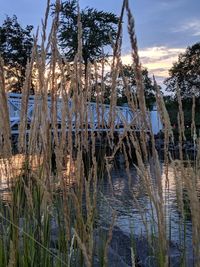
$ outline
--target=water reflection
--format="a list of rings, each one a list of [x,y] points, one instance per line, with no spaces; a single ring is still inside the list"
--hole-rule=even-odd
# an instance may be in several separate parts
[[[112,181],[112,188],[111,190],[109,179],[103,179],[99,184],[102,194],[100,195],[99,208],[100,218],[109,224],[111,212],[113,209],[117,211],[117,225],[125,232],[129,234],[133,231],[136,235],[145,234],[144,219],[150,228],[153,220],[152,215],[154,212],[152,205],[146,192],[140,177],[138,176],[135,168],[130,169],[129,173],[126,173],[125,166],[124,166],[119,169],[113,169],[111,173]],[[162,171],[161,181],[164,203],[168,233],[168,238],[175,243],[179,242],[181,238],[179,225],[180,219],[180,213],[178,209],[176,193],[177,189],[177,182],[174,170],[173,165],[165,166],[161,163],[161,173]],[[5,201],[10,201],[10,185],[14,184],[15,180],[21,173],[26,162],[26,156],[21,154],[14,156],[8,160],[0,159],[0,194]],[[57,177],[57,188],[61,188],[63,182],[69,186],[76,184],[76,175],[78,168],[77,163],[67,155],[64,160],[62,169],[59,177]],[[192,247],[191,238],[191,221],[189,220],[185,222],[185,236],[188,249]],[[41,156],[35,155],[29,158],[32,170],[38,170],[43,160]],[[153,174],[155,170],[153,160],[151,160],[148,167],[152,174],[152,183],[156,194],[157,182]],[[189,172],[190,166],[185,166],[185,173]],[[178,168],[177,170],[177,175],[180,175]]]
[[[29,162],[29,168],[34,171],[38,169],[42,162],[42,157],[37,155],[31,156],[29,156],[28,161],[26,155],[22,154],[18,154],[14,155],[8,159],[2,158],[0,160],[0,192],[2,200],[11,202],[11,189],[15,184],[17,178],[22,174],[23,170],[24,167],[27,162]]]
[[[27,156],[23,154],[17,154],[8,159],[2,158],[0,160],[0,195],[3,201],[7,201],[10,202],[11,200],[11,188],[14,186],[17,179],[21,175],[22,175],[24,168],[28,161],[28,167],[30,170],[30,172],[34,172],[34,175],[39,175],[39,172],[41,168],[43,162],[43,158],[41,155],[37,155]],[[60,173],[56,178],[56,184],[57,188],[61,186],[61,181],[64,181],[65,185],[69,186],[75,183],[75,163],[67,154],[64,158],[63,163],[63,167]],[[53,178],[52,176],[52,181],[55,181],[55,177]]]
[[[113,197],[111,197],[111,188],[108,182],[104,182],[102,186],[102,190],[104,198],[101,203],[100,207],[100,211],[104,216],[103,220],[109,224],[112,209],[116,210],[118,215],[116,224],[121,230],[129,235],[132,231],[137,235],[146,234],[146,229],[144,226],[144,221],[146,222],[150,230],[155,222],[153,222],[152,213],[156,216],[155,210],[152,205],[146,192],[145,192],[143,184],[140,178],[137,174],[136,169],[132,168],[129,173],[130,179],[124,169],[116,169],[112,171]],[[180,227],[181,218],[177,203],[177,183],[175,174],[181,179],[180,170],[176,169],[177,173],[175,173],[173,164],[166,167],[161,162],[161,182],[163,195],[164,207],[168,240],[174,244],[182,245],[184,241],[189,258],[192,247],[192,227],[190,218],[186,218],[184,224],[185,230],[181,225]],[[153,173],[154,167],[151,160],[148,167],[151,171],[151,177],[153,186],[154,194],[157,194],[157,183]],[[190,167],[186,165],[184,170],[186,174],[191,171]],[[184,186],[182,188],[184,191]]]

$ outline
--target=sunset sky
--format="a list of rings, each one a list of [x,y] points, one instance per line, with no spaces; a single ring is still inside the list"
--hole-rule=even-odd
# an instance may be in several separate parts
[[[136,22],[136,30],[138,38],[138,45],[142,64],[147,67],[150,73],[155,75],[160,83],[168,74],[168,70],[172,65],[173,62],[177,60],[178,54],[185,51],[186,47],[200,41],[200,0],[129,0]],[[19,22],[24,26],[30,23],[36,27],[40,22],[45,10],[46,2],[45,0],[0,0],[0,23],[2,23],[6,15],[12,16],[13,14],[17,15]],[[122,1],[118,0],[80,0],[80,4],[82,8],[88,6],[96,8],[99,10],[109,11],[119,15],[121,7]],[[126,21],[125,23],[123,49],[123,63],[131,63],[130,52],[130,47],[127,33],[126,32]]]

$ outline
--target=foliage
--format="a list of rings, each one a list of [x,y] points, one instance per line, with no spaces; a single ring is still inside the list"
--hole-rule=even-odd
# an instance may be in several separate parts
[[[111,44],[111,39],[115,39],[116,35],[116,26],[118,22],[117,16],[112,13],[101,11],[97,11],[96,9],[88,7],[80,11],[82,26],[82,52],[83,60],[86,67],[88,61],[93,62],[101,58],[102,54],[102,48],[107,46]],[[78,44],[78,38],[77,34],[78,30],[77,22],[78,18],[78,4],[76,0],[62,2],[61,9],[61,17],[59,33],[59,37],[60,45],[68,61],[73,61],[75,56],[77,52]]]
[[[7,16],[0,28],[0,54],[4,61],[6,69],[6,79],[9,84],[10,89],[13,91],[21,91],[22,86],[25,78],[25,71],[27,62],[30,58],[32,48],[33,44],[33,40],[31,32],[34,26],[28,25],[24,28],[20,25],[18,21],[16,16],[11,17]]]
[[[173,98],[169,96],[165,96],[164,98],[166,107],[169,114],[170,120],[174,130],[174,131],[178,133],[175,135],[179,136],[178,125],[178,118],[177,120],[179,109],[178,102],[176,98]],[[182,100],[182,103],[184,111],[185,134],[188,138],[186,139],[190,139],[192,138],[191,134],[192,114],[192,104],[193,106],[192,100],[191,98],[187,98]],[[200,112],[198,108],[200,104],[200,98],[196,98],[195,104],[196,108],[195,113],[195,120],[196,128],[199,129],[200,127]]]
[[[185,53],[179,55],[179,59],[178,60],[169,71],[170,76],[165,82],[168,91],[175,92],[177,84],[181,90],[181,95],[186,98],[192,96],[193,92],[193,88],[197,87],[195,93],[198,98],[200,95],[200,62],[200,43],[197,43],[192,46],[187,48],[185,52]]]
[[[145,90],[145,96],[148,109],[149,107],[150,109],[155,101],[155,95],[154,93],[155,89],[152,83],[152,81],[149,77],[148,70],[144,68],[143,67],[142,72],[143,79]],[[135,74],[134,69],[132,65],[123,65],[124,76],[126,77],[128,81],[128,85],[132,93],[136,93],[136,85]],[[117,92],[117,103],[118,105],[122,105],[128,102],[125,91],[125,87],[123,82],[122,75],[120,74],[117,80],[117,84],[116,88]],[[108,91],[110,90],[109,84],[111,79],[111,73],[108,73],[106,79],[106,87],[107,96],[111,95],[107,92]]]

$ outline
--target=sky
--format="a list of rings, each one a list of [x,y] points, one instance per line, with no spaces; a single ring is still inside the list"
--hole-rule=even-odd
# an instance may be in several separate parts
[[[148,68],[150,75],[154,74],[160,84],[161,84],[168,75],[168,71],[172,66],[173,62],[176,62],[180,53],[183,53],[188,46],[200,41],[200,0],[129,0],[130,4],[135,20],[139,52],[141,60],[143,66]],[[0,23],[1,25],[6,15],[12,16],[14,13],[18,18],[19,22],[24,26],[28,24],[34,25],[36,30],[38,25],[41,25],[41,20],[45,11],[46,4],[46,0],[0,0]],[[122,0],[80,0],[81,9],[87,6],[102,10],[112,12],[119,15],[121,10]],[[124,34],[122,58],[124,63],[131,64],[130,48],[127,30],[126,21],[124,21]]]

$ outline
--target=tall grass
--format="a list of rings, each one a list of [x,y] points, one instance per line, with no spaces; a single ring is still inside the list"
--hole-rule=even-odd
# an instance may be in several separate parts
[[[176,185],[177,202],[181,217],[180,221],[183,226],[186,220],[186,216],[184,208],[184,190],[186,190],[191,217],[194,260],[194,265],[199,266],[200,215],[199,198],[197,190],[200,178],[200,150],[194,121],[195,111],[195,103],[193,107],[192,135],[197,146],[197,155],[194,162],[187,160],[187,170],[183,158],[183,144],[185,140],[184,130],[184,116],[179,89],[177,93],[179,104],[179,160],[173,160],[168,146],[174,142],[171,124],[160,89],[155,80],[157,106],[163,126],[164,138],[164,153],[165,175],[163,179],[160,161],[145,101],[144,90],[136,36],[134,19],[127,0],[124,0],[122,8],[117,39],[113,46],[113,61],[111,65],[112,81],[111,88],[109,121],[107,126],[104,119],[104,90],[105,62],[92,64],[88,62],[86,74],[82,62],[82,27],[80,13],[78,19],[78,50],[73,62],[67,62],[60,53],[58,46],[57,35],[60,3],[56,0],[56,9],[53,20],[50,35],[46,34],[51,1],[47,1],[47,8],[44,20],[42,24],[42,38],[39,50],[38,45],[38,31],[35,38],[31,59],[27,64],[26,77],[22,91],[22,97],[18,144],[18,150],[21,154],[21,162],[17,172],[13,159],[10,124],[4,75],[3,59],[0,60],[0,134],[1,176],[5,178],[8,185],[10,200],[5,202],[2,198],[0,208],[0,266],[93,266],[99,262],[99,266],[108,266],[108,253],[116,216],[114,211],[105,238],[97,237],[100,216],[98,206],[98,201],[100,190],[99,184],[101,180],[108,177],[112,189],[112,178],[111,163],[118,153],[123,154],[125,161],[125,169],[130,183],[133,178],[130,174],[133,162],[142,186],[149,200],[151,208],[151,226],[145,218],[145,211],[140,205],[136,195],[132,191],[132,198],[138,208],[144,223],[146,238],[149,244],[149,252],[155,257],[157,266],[170,266],[170,245],[168,231],[170,214],[166,207],[166,201],[164,194],[169,189],[168,166],[172,163]],[[140,109],[140,118],[129,125],[124,118],[124,131],[115,142],[116,92],[116,85],[119,74],[121,73],[129,106],[136,112]],[[121,60],[122,30],[122,21],[127,10],[128,24],[137,88],[136,92],[132,92],[125,77]],[[29,133],[27,136],[28,120],[27,115],[30,83],[32,72],[36,73],[35,84],[35,95],[34,108]],[[107,127],[108,131],[103,134],[90,130],[94,125],[94,111],[88,104],[91,100],[92,92],[94,88],[97,93],[96,100],[96,110],[99,127]],[[137,251],[132,250],[132,266],[136,265]],[[153,167],[149,168],[149,158],[150,150]],[[147,142],[147,130],[150,134],[150,148]],[[49,94],[52,101],[49,113],[48,101]],[[61,118],[60,129],[57,123],[58,114]],[[140,132],[131,130],[136,128],[140,123]],[[184,235],[184,228],[180,235]],[[134,154],[137,161],[133,160]],[[97,150],[97,140],[99,146]]]

